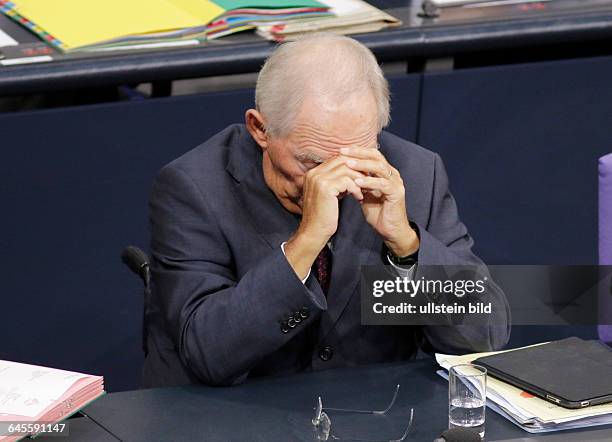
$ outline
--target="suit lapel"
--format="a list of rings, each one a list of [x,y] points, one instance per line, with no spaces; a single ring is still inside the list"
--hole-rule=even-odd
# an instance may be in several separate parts
[[[355,293],[357,285],[360,279],[360,267],[367,262],[368,256],[371,252],[377,236],[374,230],[367,224],[362,213],[361,207],[357,201],[351,197],[345,197],[341,202],[340,217],[337,233],[332,241],[332,268],[330,284],[328,292],[328,311],[321,319],[319,334],[319,340],[322,341],[333,328],[352,297]]]

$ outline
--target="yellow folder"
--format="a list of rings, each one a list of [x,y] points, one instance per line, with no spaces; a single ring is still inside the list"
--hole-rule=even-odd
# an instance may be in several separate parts
[[[205,25],[225,11],[210,0],[14,0],[17,11],[60,40],[68,49],[102,42],[129,35],[157,32]]]

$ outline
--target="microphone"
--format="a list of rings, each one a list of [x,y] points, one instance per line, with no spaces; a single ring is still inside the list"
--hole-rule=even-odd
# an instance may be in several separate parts
[[[128,246],[122,251],[121,258],[124,264],[128,266],[131,271],[139,276],[147,286],[149,281],[149,258],[146,253],[136,246]]]
[[[466,428],[456,427],[457,428],[450,429],[446,431],[438,438],[432,442],[481,442],[482,440],[479,434],[472,430]]]

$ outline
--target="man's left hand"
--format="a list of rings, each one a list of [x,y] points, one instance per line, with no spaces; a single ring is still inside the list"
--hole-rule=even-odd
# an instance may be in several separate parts
[[[355,179],[355,183],[363,190],[364,198],[360,203],[366,220],[383,239],[389,249],[397,256],[408,256],[416,252],[419,248],[419,240],[417,234],[410,226],[406,209],[404,183],[399,171],[390,165],[380,151],[374,148],[343,148],[339,153],[350,158],[346,164],[351,168],[368,176]]]

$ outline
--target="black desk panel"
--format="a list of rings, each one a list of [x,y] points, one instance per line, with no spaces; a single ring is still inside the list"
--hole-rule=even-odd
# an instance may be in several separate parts
[[[425,74],[424,79],[419,143],[440,153],[448,170],[452,190],[457,200],[463,220],[476,240],[476,251],[489,264],[597,264],[597,232],[598,158],[612,150],[612,133],[609,126],[612,121],[612,57],[589,59],[464,70],[451,73]]]
[[[219,388],[196,386],[135,391],[110,394],[88,407],[86,412],[123,440],[130,441],[253,441],[314,441],[310,423],[317,397],[322,396],[324,405],[331,407],[370,408],[384,408],[390,399],[397,383],[401,385],[397,401],[388,418],[377,416],[345,416],[329,413],[337,435],[356,438],[396,437],[401,433],[413,406],[414,420],[408,441],[430,442],[448,427],[448,391],[447,382],[435,374],[436,366],[431,359],[399,363],[323,371],[277,378],[263,378],[237,387]],[[556,441],[559,436],[549,434],[535,438],[487,409],[486,426],[486,441],[497,441],[518,439],[524,441]],[[592,433],[612,438],[612,429],[567,432],[562,436],[569,441],[587,441]]]
[[[152,181],[161,167],[229,125],[242,120],[244,112],[253,102],[253,91],[238,92],[142,101],[0,115],[0,127],[2,151],[0,193],[1,208],[0,229],[4,234],[0,238],[0,289],[4,312],[11,312],[0,324],[0,335],[8,337],[0,349],[0,358],[82,372],[104,375],[107,389],[111,391],[139,388],[141,360],[142,283],[121,263],[120,254],[125,245],[134,244],[146,249],[148,244],[148,199]]]
[[[465,70],[451,73],[425,74],[419,143],[440,153],[448,170],[452,190],[457,200],[462,218],[475,239],[477,253],[489,264],[597,264],[598,158],[612,150],[612,134],[609,123],[612,119],[612,57]],[[596,326],[553,327],[523,326],[513,327],[510,346],[521,346],[575,335],[588,339],[597,339]]]

